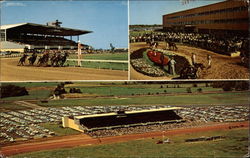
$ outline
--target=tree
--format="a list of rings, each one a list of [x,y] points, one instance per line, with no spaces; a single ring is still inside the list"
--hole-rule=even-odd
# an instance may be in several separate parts
[[[208,87],[209,87],[209,85],[206,81],[205,86]]]
[[[201,93],[202,92],[202,88],[198,88],[197,91],[197,92]]]
[[[231,86],[233,85],[229,82],[226,82],[222,87],[223,90],[226,91],[232,91],[234,86]]]
[[[0,91],[1,93],[0,98],[11,97],[20,96],[29,95],[29,94],[25,87],[21,87],[13,85],[4,85],[6,86],[2,86],[0,87]]]
[[[243,81],[239,81],[235,83],[235,90],[239,91],[244,90],[249,90],[249,82]]]
[[[192,91],[190,87],[187,87],[186,89],[187,93],[192,93]]]

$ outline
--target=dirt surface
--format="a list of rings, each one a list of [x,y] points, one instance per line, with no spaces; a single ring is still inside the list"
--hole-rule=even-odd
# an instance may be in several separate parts
[[[193,52],[196,56],[196,61],[197,63],[201,63],[206,67],[208,67],[207,57],[208,53],[212,58],[212,67],[208,69],[206,68],[199,72],[200,78],[198,79],[249,79],[249,69],[240,65],[240,57],[232,57],[225,55],[223,55],[206,50],[198,48],[187,46],[181,45],[177,45],[178,49],[178,51],[174,51],[174,53],[181,56],[185,56],[190,62],[191,60],[191,56]],[[130,78],[133,80],[159,80],[170,79],[172,78],[166,77],[152,77],[144,75],[140,73],[133,69],[133,67],[130,67]],[[146,42],[140,43],[131,43],[130,46],[130,52],[132,52],[141,48],[148,47],[145,43]],[[158,48],[162,49],[166,49],[165,43],[161,42]]]
[[[160,132],[152,132],[140,134],[135,134],[119,136],[110,137],[106,137],[97,139],[98,138],[92,138],[87,135],[83,134],[70,136],[66,136],[48,140],[45,141],[41,139],[36,142],[33,142],[15,145],[3,147],[1,149],[1,153],[7,156],[23,153],[27,152],[31,152],[43,150],[49,150],[61,148],[80,146],[92,145],[105,144],[119,142],[125,142],[127,141],[140,139],[156,137],[160,137],[163,135],[163,131],[158,131]],[[200,126],[202,127],[197,127],[164,131],[164,135],[167,136],[186,134],[190,133],[207,131],[220,130],[230,130],[230,127],[235,126],[233,127],[247,128],[249,127],[249,123],[247,120],[246,122],[226,123],[215,124]]]
[[[47,67],[25,66],[17,66],[17,65],[19,58],[0,58],[0,68],[1,76],[0,80],[3,81],[35,81],[40,80],[38,81],[57,80],[127,80],[128,78],[128,71],[113,70],[99,69],[84,68],[76,67]]]
[[[43,108],[45,107],[42,107],[36,104],[24,101],[14,101],[16,102],[12,102],[18,105],[27,107],[32,109]]]

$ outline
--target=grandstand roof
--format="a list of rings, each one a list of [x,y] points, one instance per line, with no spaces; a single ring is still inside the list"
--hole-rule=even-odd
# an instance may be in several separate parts
[[[172,107],[168,108],[164,108],[154,109],[147,110],[131,111],[125,111],[124,115],[125,114],[131,114],[142,113],[153,112],[166,111],[170,110],[174,110],[183,109],[180,107]],[[76,116],[73,118],[80,119],[95,117],[103,117],[107,116],[120,115],[114,112],[111,113],[97,114],[92,115]]]
[[[19,24],[14,24],[4,25],[0,26],[0,29],[16,29],[21,32],[37,34],[51,35],[66,36],[75,36],[85,34],[93,32],[91,31],[84,30],[74,29],[63,27],[49,26],[40,24],[30,23],[17,23]]]

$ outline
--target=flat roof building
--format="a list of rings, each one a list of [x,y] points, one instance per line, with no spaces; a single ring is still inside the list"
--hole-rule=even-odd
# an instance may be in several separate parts
[[[87,131],[91,131],[103,129],[108,129],[125,127],[138,126],[154,124],[165,123],[169,123],[174,122],[183,121],[182,118],[175,113],[174,110],[178,110],[182,108],[178,107],[173,107],[171,108],[163,108],[146,110],[134,111],[120,111],[116,112],[99,114],[89,115],[77,116],[63,117],[62,119],[63,127],[69,127],[82,132]]]
[[[196,32],[203,33],[229,32],[244,33],[242,34],[248,33],[249,26],[248,3],[242,0],[229,0],[217,3],[199,7],[182,11],[177,12],[169,14],[163,15],[163,30],[168,31]]]
[[[0,26],[0,37],[1,51],[23,51],[25,47],[26,48],[31,49],[76,49],[77,47],[77,42],[73,41],[72,38],[73,36],[77,36],[77,41],[79,40],[79,36],[84,34],[91,33],[91,31],[82,30],[63,27],[60,26],[61,23],[57,22],[60,24],[54,25],[49,24],[45,25],[32,23],[23,23],[4,25]],[[67,37],[69,38],[64,38]]]

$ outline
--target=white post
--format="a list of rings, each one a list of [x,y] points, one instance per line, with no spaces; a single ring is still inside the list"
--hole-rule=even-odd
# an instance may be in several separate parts
[[[78,44],[78,66],[81,67],[81,60],[80,62],[81,56],[81,44],[79,39]]]

